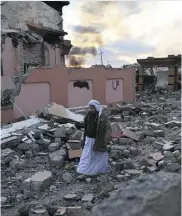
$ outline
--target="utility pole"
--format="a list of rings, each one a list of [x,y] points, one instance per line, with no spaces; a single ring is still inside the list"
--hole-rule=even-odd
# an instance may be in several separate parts
[[[103,65],[103,60],[102,55],[103,53],[100,49],[100,54],[99,54],[101,57],[101,65]]]

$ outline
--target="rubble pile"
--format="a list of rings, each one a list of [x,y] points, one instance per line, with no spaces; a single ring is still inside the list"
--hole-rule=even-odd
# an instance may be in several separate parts
[[[36,120],[35,124],[23,126],[23,121],[21,126],[18,130],[7,128],[2,128],[1,145],[1,164],[2,168],[1,191],[1,204],[3,215],[16,215],[23,216],[42,215],[47,216],[70,215],[88,215],[94,205],[103,202],[103,200],[111,196],[118,188],[125,187],[142,174],[150,174],[161,170],[168,172],[175,172],[179,173],[181,168],[181,110],[180,91],[173,94],[163,92],[152,94],[147,92],[136,95],[137,99],[134,104],[130,104],[122,103],[112,107],[105,108],[110,118],[112,127],[112,138],[111,143],[107,147],[109,155],[109,170],[106,174],[92,177],[79,175],[76,172],[76,167],[82,152],[83,130],[83,115],[77,113],[84,114],[85,110],[75,110],[74,113],[65,109],[61,106],[54,104],[40,111],[38,115],[45,119],[40,121]]]

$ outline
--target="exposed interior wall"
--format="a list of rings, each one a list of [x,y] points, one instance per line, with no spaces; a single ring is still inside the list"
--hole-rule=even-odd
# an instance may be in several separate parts
[[[2,63],[3,71],[3,76],[10,76],[12,77],[18,74],[20,70],[20,49],[18,46],[17,48],[13,46],[12,42],[12,38],[8,37],[5,37],[4,43],[1,44],[2,47],[1,52]]]
[[[35,66],[44,66],[45,64],[45,52],[43,43],[31,44],[24,43],[23,46],[24,60],[24,64]]]
[[[46,27],[52,28],[57,30],[62,29],[62,22],[63,20],[58,11],[57,11],[40,1],[23,1],[22,0],[21,5],[19,1],[10,1],[8,2],[2,6],[1,11],[3,15],[7,18],[9,26],[12,28],[20,28],[23,30],[28,30],[28,28],[25,22],[27,21],[42,25]]]
[[[84,83],[78,80],[74,80],[76,81],[70,81],[68,84],[68,107],[74,107],[83,106],[87,105],[89,101],[93,98],[93,84],[92,80],[85,80]],[[88,84],[86,85],[82,85],[82,83],[84,84]],[[78,85],[75,84],[79,83],[78,84]]]
[[[157,79],[157,83],[156,87],[158,87],[167,88],[168,84],[168,71],[159,71],[157,72],[156,73]]]
[[[50,87],[49,83],[33,83],[31,84],[22,84],[21,89],[20,95],[15,98],[15,102],[18,107],[22,110],[26,117],[36,112],[39,109],[50,103]],[[13,109],[15,118],[18,118],[22,116],[21,112],[18,110],[16,106],[14,106]]]
[[[92,80],[93,83],[92,88],[92,98],[98,100],[102,104],[107,104],[106,97],[106,80],[123,80],[123,101],[131,103],[135,100],[135,91],[134,87],[135,79],[135,74],[134,69],[130,68],[122,69],[117,69],[111,68],[107,69],[103,67],[97,68],[89,68],[71,69],[61,65],[57,65],[52,68],[38,68],[33,70],[28,76],[23,85],[19,96],[15,98],[15,103],[19,106],[26,115],[36,112],[36,110],[46,105],[51,102],[55,102],[64,106],[67,107],[69,106],[69,100],[75,102],[69,98],[69,86],[71,82],[78,80]],[[122,90],[115,98],[115,103],[121,102]],[[20,113],[14,106],[14,116],[20,117]],[[78,103],[78,106],[87,105],[86,101],[81,103],[81,100],[79,99],[81,104]],[[44,83],[50,83],[48,88],[48,84]],[[91,93],[87,96],[90,97]]]
[[[114,103],[118,101],[123,101],[123,80],[121,79],[109,79],[111,80],[106,80],[106,102],[109,103]]]

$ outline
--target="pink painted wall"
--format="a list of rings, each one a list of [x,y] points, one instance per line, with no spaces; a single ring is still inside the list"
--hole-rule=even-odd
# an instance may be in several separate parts
[[[50,103],[50,87],[49,83],[33,83],[31,84],[22,84],[21,87],[21,91],[19,96],[15,98],[15,102],[17,105],[23,112],[26,116],[28,116],[34,113],[39,109],[45,106]],[[18,118],[22,116],[21,112],[18,110],[16,106],[14,106],[13,109],[15,118]]]
[[[106,80],[106,102],[109,103],[114,103],[118,101],[123,101],[123,80],[121,79],[109,79],[111,80]],[[116,84],[116,80],[117,82],[118,80],[119,84],[115,90]],[[114,90],[113,88],[114,86]]]
[[[74,107],[83,106],[87,105],[89,101],[93,98],[93,93],[92,95],[93,89],[93,81],[91,80],[84,80],[88,82],[89,88],[90,89],[84,88],[74,87],[73,85],[74,81],[70,81],[68,84],[68,107]]]
[[[3,69],[4,76],[14,76],[18,74],[20,70],[20,49],[19,47],[15,48],[12,44],[12,39],[8,37],[5,38],[5,43],[1,45],[3,49],[1,55],[2,59]]]
[[[106,69],[103,67],[89,68],[71,69],[61,65],[57,65],[52,68],[38,68],[33,70],[27,78],[25,82],[22,86],[20,95],[16,98],[15,103],[23,110],[26,115],[30,115],[51,102],[55,102],[64,106],[68,107],[72,105],[80,106],[87,105],[88,101],[91,97],[91,92],[80,92],[80,90],[72,91],[75,90],[71,87],[69,88],[70,83],[76,80],[89,80],[93,82],[92,89],[92,98],[98,100],[101,104],[105,104],[110,103],[111,99],[114,103],[121,102],[121,100],[131,103],[135,100],[135,90],[134,86],[135,78],[135,72],[133,68],[125,69]],[[123,88],[119,89],[115,94],[112,90],[109,94],[107,86],[107,81],[112,79],[117,80],[115,79],[123,80]],[[21,116],[20,112],[14,107],[13,111],[16,118]],[[6,120],[7,116],[4,112],[4,121]],[[76,98],[77,94],[79,96]]]

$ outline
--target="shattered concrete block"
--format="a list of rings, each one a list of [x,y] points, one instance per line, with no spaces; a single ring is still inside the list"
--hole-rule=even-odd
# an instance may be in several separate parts
[[[10,149],[14,148],[18,146],[19,143],[20,145],[21,137],[19,136],[20,137],[16,136],[12,136],[1,140],[1,149],[10,148]]]
[[[78,196],[74,193],[70,194],[68,194],[62,197],[66,200],[77,200],[78,198]]]
[[[69,206],[71,207],[66,207],[67,211],[67,215],[78,216],[89,216],[89,212],[81,207],[82,206]]]
[[[41,171],[34,174],[34,175],[29,178],[25,180],[24,181],[22,186],[23,188],[24,193],[30,192],[29,193],[30,197],[32,194],[36,194],[43,191],[51,185],[52,181],[52,173],[49,171]]]
[[[139,216],[137,215],[144,216],[152,215],[159,216],[181,216],[181,176],[178,174],[162,172],[158,172],[147,176],[141,176],[136,183],[132,183],[127,187],[118,191],[116,194],[109,199],[98,205],[94,206],[91,212],[90,216],[119,216],[123,215],[128,216]]]
[[[148,126],[150,126],[152,129],[157,130],[161,128],[161,125],[156,123],[149,123]]]
[[[14,152],[14,151],[9,148],[5,148],[7,149],[2,149],[1,152],[1,160],[3,160],[7,157],[15,153]]]
[[[67,211],[66,207],[60,207],[56,210],[58,211],[53,215],[56,216],[64,216],[65,215],[66,216]]]
[[[7,198],[5,197],[1,197],[1,205],[2,205],[6,204],[7,200]]]
[[[68,151],[68,155],[69,159],[78,158],[80,158],[82,154],[83,149],[76,149],[74,150],[70,150]]]
[[[134,169],[129,169],[125,171],[127,173],[131,175],[135,175],[136,176],[141,174],[142,172],[138,170]]]
[[[156,137],[164,137],[164,130],[155,130],[154,133]]]
[[[154,159],[156,161],[160,160],[164,158],[164,154],[163,156],[161,152],[156,152],[152,154],[150,154],[150,157]]]
[[[157,149],[158,150],[162,150],[164,145],[165,144],[158,141],[154,141],[156,142],[153,142],[153,147]]]
[[[181,127],[181,122],[179,121],[173,121],[175,120],[167,122],[165,124],[166,127],[173,128],[176,126],[179,127]]]
[[[76,140],[81,140],[83,136],[83,132],[79,130],[77,130],[71,137],[71,139]]]
[[[143,133],[145,136],[155,137],[154,131],[144,130]]]
[[[66,173],[63,173],[62,177],[64,181],[65,182],[70,184],[71,183],[73,179],[72,175],[68,172],[64,172]]]
[[[127,150],[127,149],[123,151],[123,155],[128,158],[130,155],[130,150]]]
[[[54,133],[54,136],[57,138],[63,138],[67,136],[66,132],[66,128],[65,125],[62,125],[59,129],[58,127]]]
[[[123,133],[124,136],[131,138],[136,141],[139,141],[140,137],[140,135],[127,129],[128,130],[124,130]]]
[[[69,140],[66,145],[68,149],[73,149],[71,150],[80,149],[82,145],[82,144],[80,140]]]
[[[147,172],[152,173],[156,171],[157,169],[157,167],[155,166],[147,166],[146,169]]]
[[[92,194],[87,194],[83,196],[82,199],[83,202],[92,202],[93,198],[94,200],[94,195]]]
[[[134,156],[137,156],[138,154],[138,150],[136,148],[132,147],[130,149],[130,154]]]
[[[40,147],[43,149],[48,150],[49,145],[51,144],[51,140],[44,138],[40,140],[35,141],[40,145]]]
[[[167,144],[166,142],[163,146],[163,151],[167,151],[174,150],[174,146],[169,142]]]
[[[19,150],[23,152],[32,150],[33,151],[38,152],[36,153],[40,152],[40,146],[37,144],[31,143],[27,144],[29,143],[20,143],[17,148]]]
[[[15,170],[22,170],[26,168],[27,167],[25,161],[14,159],[16,160],[11,161],[10,164],[11,168],[13,168]]]
[[[53,143],[49,145],[48,150],[51,152],[53,152],[59,149],[60,145],[59,143]]]
[[[49,155],[50,165],[56,167],[57,169],[62,167],[64,163],[64,159],[66,155],[66,151],[63,149],[59,150],[58,150],[50,154]]]
[[[37,206],[33,208],[34,207],[30,208],[29,215],[30,216],[49,216],[49,215],[46,209],[43,205],[40,204],[38,205]]]

